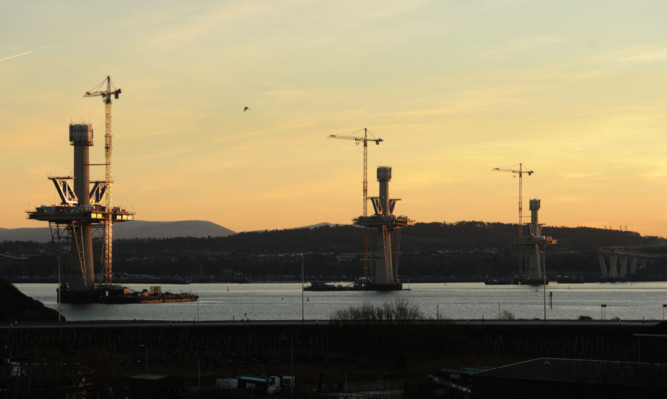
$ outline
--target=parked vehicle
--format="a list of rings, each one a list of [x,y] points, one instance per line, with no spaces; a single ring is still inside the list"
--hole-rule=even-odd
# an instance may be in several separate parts
[[[295,388],[295,380],[294,376],[276,376],[262,377],[241,375],[233,378],[220,378],[216,379],[216,388],[223,390],[251,390],[257,392],[265,392],[269,394],[277,394],[283,391],[288,391]]]
[[[267,393],[272,394],[276,394],[282,391],[289,391],[295,389],[295,380],[294,376],[270,376],[268,379],[268,384]]]

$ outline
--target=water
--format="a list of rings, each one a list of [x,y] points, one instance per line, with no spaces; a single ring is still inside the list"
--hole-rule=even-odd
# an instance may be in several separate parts
[[[197,303],[130,304],[125,305],[81,304],[63,304],[63,315],[70,321],[107,320],[238,320],[302,320],[302,296],[301,283],[235,284],[215,284],[163,285],[163,290],[174,292],[193,292],[201,297]],[[427,318],[456,319],[498,319],[499,312],[506,311],[521,319],[544,319],[544,293],[542,287],[516,286],[487,286],[482,283],[422,283],[404,285],[405,290],[392,292],[354,291],[332,292],[304,292],[303,309],[307,320],[327,320],[335,310],[365,303],[379,305],[401,298],[420,308]],[[617,317],[623,320],[664,320],[663,304],[667,304],[667,282],[622,283],[550,284],[546,288],[547,319],[576,319],[583,315],[597,320],[603,317],[608,320]],[[40,301],[50,308],[57,309],[56,284],[14,284],[24,293]],[[136,290],[148,288],[146,284],[128,284],[130,288]],[[553,307],[548,306],[552,292]]]

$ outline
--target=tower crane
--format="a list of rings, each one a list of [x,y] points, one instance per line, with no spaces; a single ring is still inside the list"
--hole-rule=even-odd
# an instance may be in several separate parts
[[[332,138],[350,140],[354,140],[356,144],[363,143],[363,183],[362,187],[363,203],[363,216],[367,217],[367,204],[368,200],[367,189],[367,162],[368,142],[374,142],[378,146],[384,139],[373,137],[369,138],[367,128],[364,128],[364,132],[363,136],[337,135],[330,135],[327,137]],[[363,238],[364,242],[364,277],[368,277],[368,260],[367,256],[368,238],[368,229],[364,228]]]
[[[522,180],[523,174],[531,175],[535,172],[532,170],[528,170],[524,169],[522,163],[519,163],[519,169],[507,168],[494,168],[493,171],[508,172],[512,173],[514,177],[518,175],[519,179],[519,196],[518,207],[519,217],[518,228],[519,228],[518,235],[520,239],[522,236]],[[522,273],[523,254],[520,246],[519,265],[519,273]]]
[[[368,142],[375,142],[377,146],[384,140],[380,138],[368,138],[368,133],[367,128],[364,128],[364,137],[353,136],[345,135],[347,136],[333,135],[334,134],[327,136],[330,138],[354,140],[356,144],[363,143],[364,150],[363,157],[363,216],[367,216],[367,156]]]
[[[101,83],[91,90],[85,92],[84,97],[101,97],[105,105],[105,179],[106,191],[105,196],[106,216],[104,238],[103,265],[104,269],[104,280],[106,286],[112,284],[112,253],[113,231],[113,219],[111,189],[111,167],[112,145],[111,122],[111,114],[112,96],[117,100],[122,89],[114,87],[109,76],[107,76]]]

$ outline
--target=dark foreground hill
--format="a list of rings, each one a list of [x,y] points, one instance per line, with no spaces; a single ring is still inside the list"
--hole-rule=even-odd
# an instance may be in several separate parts
[[[0,302],[3,306],[0,306],[0,322],[4,323],[25,322],[27,321],[34,322],[58,321],[58,316],[57,311],[46,307],[42,303],[31,298],[20,292],[17,288],[0,278]]]

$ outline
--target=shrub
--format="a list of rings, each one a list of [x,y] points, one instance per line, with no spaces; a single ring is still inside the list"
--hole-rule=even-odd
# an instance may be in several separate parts
[[[375,306],[369,303],[365,303],[359,306],[351,306],[347,308],[337,310],[333,312],[330,318],[335,321],[375,321],[379,322],[386,321],[396,321],[419,320],[425,319],[424,315],[421,311],[418,306],[410,304],[404,299],[398,299],[394,301],[385,303],[379,306]]]
[[[516,318],[514,314],[506,310],[503,310],[500,317],[501,320],[515,320]]]

